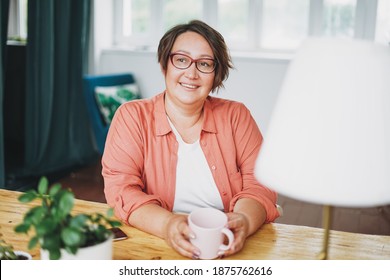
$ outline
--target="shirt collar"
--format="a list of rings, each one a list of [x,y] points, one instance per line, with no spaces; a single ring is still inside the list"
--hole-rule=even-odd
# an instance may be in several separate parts
[[[165,135],[172,131],[167,119],[165,108],[165,102],[164,100],[165,96],[165,92],[163,92],[154,97],[155,106],[154,117],[155,123],[156,135],[159,136]]]
[[[217,133],[217,129],[216,129],[214,117],[213,113],[212,102],[213,98],[209,96],[208,96],[206,100],[205,99],[204,110],[204,120],[202,129],[205,131],[212,133]]]

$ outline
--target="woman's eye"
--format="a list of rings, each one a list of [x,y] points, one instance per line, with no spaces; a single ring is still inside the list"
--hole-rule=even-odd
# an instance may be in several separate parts
[[[200,64],[202,67],[207,67],[205,68],[211,67],[211,64],[209,62],[205,61],[201,61]]]
[[[179,58],[176,60],[181,63],[186,63],[187,62],[187,58],[183,57]]]

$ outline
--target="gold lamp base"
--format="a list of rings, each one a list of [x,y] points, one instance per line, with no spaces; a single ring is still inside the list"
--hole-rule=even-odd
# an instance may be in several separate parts
[[[329,205],[324,205],[323,208],[323,218],[322,223],[323,221],[324,235],[322,251],[318,254],[318,259],[322,260],[326,260],[328,257],[328,249],[330,232],[330,228],[332,212],[332,207]]]

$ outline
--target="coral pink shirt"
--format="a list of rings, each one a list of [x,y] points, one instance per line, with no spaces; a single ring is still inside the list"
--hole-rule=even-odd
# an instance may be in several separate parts
[[[106,141],[104,153],[102,159],[102,174],[104,178],[105,192],[107,203],[114,208],[116,216],[128,224],[128,219],[132,212],[142,205],[153,203],[172,211],[174,202],[178,143],[166,117],[164,98],[166,94],[162,93],[152,98],[132,101],[124,104],[118,108],[112,121]],[[222,199],[225,212],[232,211],[236,202],[241,198],[253,198],[263,205],[267,213],[266,223],[274,221],[279,215],[275,205],[277,197],[276,193],[260,184],[254,177],[254,166],[263,138],[248,109],[242,103],[209,96],[206,100],[204,106],[204,120],[200,137],[200,143]]]

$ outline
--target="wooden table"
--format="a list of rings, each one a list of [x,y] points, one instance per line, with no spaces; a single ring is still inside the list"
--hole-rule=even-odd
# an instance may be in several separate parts
[[[308,259],[316,259],[322,245],[323,233],[322,229],[303,226],[288,225],[274,223],[265,225],[255,234],[248,239],[242,251],[225,259],[234,259],[247,260],[266,259],[270,260],[293,259],[303,260]],[[369,235],[336,231],[331,231],[330,240],[329,259],[390,259],[390,236]],[[132,227],[124,225],[121,229],[128,235],[128,239],[114,242],[114,259],[123,260],[146,260],[150,259],[159,260],[177,260],[186,258],[178,254],[166,244],[164,240],[138,230]],[[27,250],[28,236],[14,233],[14,226],[21,222],[24,214],[34,203],[27,205],[18,202],[17,198],[21,192],[0,190],[0,229],[4,239],[18,250]],[[80,200],[76,200],[74,213],[92,213],[97,212],[105,214],[108,208],[106,204]],[[39,248],[34,248],[30,252],[34,259],[40,259]]]

